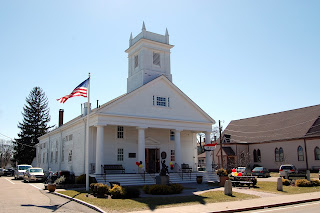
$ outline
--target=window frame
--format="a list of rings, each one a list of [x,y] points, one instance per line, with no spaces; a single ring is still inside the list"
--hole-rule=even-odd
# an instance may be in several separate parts
[[[117,126],[117,130],[116,137],[118,139],[124,139],[124,126]]]
[[[314,150],[314,159],[316,160],[320,160],[320,149],[317,145]]]
[[[153,63],[152,63],[154,66],[161,67],[161,54],[158,52],[153,52]],[[158,62],[159,63],[155,63],[155,58],[156,60],[157,58],[154,57],[157,56],[158,56]]]
[[[124,160],[124,149],[122,148],[118,148],[117,151],[117,161],[119,162],[123,162]]]
[[[299,145],[297,149],[298,162],[299,161],[304,161],[304,155],[302,146]]]

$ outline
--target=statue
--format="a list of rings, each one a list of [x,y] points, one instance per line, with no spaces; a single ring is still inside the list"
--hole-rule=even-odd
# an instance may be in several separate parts
[[[162,164],[162,168],[160,172],[160,176],[167,176],[165,175],[169,174],[168,167],[165,163],[165,160],[164,160],[160,163]]]

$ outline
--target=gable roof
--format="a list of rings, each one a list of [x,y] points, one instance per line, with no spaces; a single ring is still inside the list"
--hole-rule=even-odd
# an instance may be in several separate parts
[[[100,108],[91,111],[93,112],[97,111],[98,112],[103,110],[103,108],[116,104],[129,97],[132,96],[142,90],[157,82],[162,80],[164,81],[172,88],[176,91],[183,97],[194,107],[205,117],[211,122],[214,124],[215,124],[215,120],[213,119],[204,111],[194,102],[184,93],[175,85],[165,76],[164,75],[160,75],[160,76],[147,83],[136,89],[128,93],[122,95],[100,106]]]
[[[320,105],[316,105],[314,106],[306,107],[292,110],[269,114],[255,117],[231,121],[230,123],[224,131],[223,134],[231,135],[231,143],[233,142],[237,143],[241,142],[248,143],[255,143],[271,141],[285,140],[303,138],[309,137],[320,136]]]

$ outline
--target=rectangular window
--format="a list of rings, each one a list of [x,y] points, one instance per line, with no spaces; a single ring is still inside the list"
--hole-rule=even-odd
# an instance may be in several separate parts
[[[50,161],[52,164],[53,160],[53,152],[51,150],[51,157]]]
[[[128,156],[130,158],[136,158],[136,153],[129,153]]]
[[[154,51],[153,56],[153,64],[159,66],[160,66],[160,54],[159,53],[155,53]]]
[[[122,126],[118,126],[117,129],[117,138],[124,138],[124,127]]]
[[[173,141],[175,140],[175,132],[171,130],[170,131],[170,140]]]
[[[171,161],[175,161],[175,150],[171,150]]]
[[[157,97],[157,106],[162,106],[166,107],[166,98],[162,97]]]
[[[45,162],[45,153],[43,153],[43,165]]]
[[[73,137],[72,133],[70,136],[69,134],[69,141],[71,141]]]
[[[134,68],[137,68],[139,64],[138,61],[138,55],[137,55],[135,56],[134,57]]]
[[[123,155],[124,151],[123,153],[123,148],[118,148],[117,157],[117,161],[123,161],[124,157],[124,153]]]
[[[69,137],[67,136],[66,136],[65,139],[67,142]]]
[[[70,150],[69,153],[68,158],[68,162],[71,162],[72,160],[72,150]]]
[[[61,159],[62,162],[64,162],[64,148],[62,148]]]

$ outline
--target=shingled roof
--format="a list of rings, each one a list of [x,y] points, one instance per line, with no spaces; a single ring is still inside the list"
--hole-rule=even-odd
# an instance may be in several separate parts
[[[223,134],[231,135],[231,143],[257,143],[271,141],[286,140],[310,137],[320,136],[320,105],[313,106],[286,111],[270,114],[249,118],[231,121],[230,123],[224,131]]]

